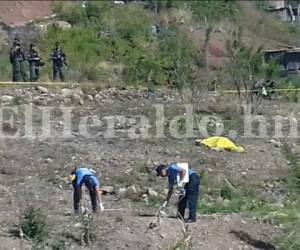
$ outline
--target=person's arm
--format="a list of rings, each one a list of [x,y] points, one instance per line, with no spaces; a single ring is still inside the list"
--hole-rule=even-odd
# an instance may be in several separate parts
[[[169,187],[167,196],[164,205],[165,203],[165,206],[168,204],[171,197],[173,193],[173,185],[169,184]]]
[[[54,53],[53,51],[50,55],[50,60],[54,60],[53,61],[57,60],[57,58]]]
[[[96,188],[96,196],[99,204],[103,203],[102,202],[101,192],[99,188],[100,187]]]
[[[81,208],[82,204],[82,188],[81,187],[77,187],[79,188],[78,192],[79,196],[79,205]]]
[[[66,56],[64,52],[62,52],[62,58],[63,62],[67,67],[68,65],[68,64]]]
[[[9,54],[10,62],[11,63],[15,62],[14,61],[14,52],[12,48]]]
[[[102,203],[102,201],[101,192],[99,187],[98,186],[95,190],[96,192],[96,196],[98,203],[98,204],[100,208],[101,212],[104,211],[104,207]]]

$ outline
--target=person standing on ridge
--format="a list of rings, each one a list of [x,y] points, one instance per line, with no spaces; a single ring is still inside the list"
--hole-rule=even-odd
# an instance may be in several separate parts
[[[10,61],[11,65],[12,63],[12,80],[13,82],[17,82],[21,80],[22,79],[25,83],[27,80],[27,76],[25,72],[24,66],[24,62],[26,61],[25,53],[24,52],[21,48],[21,41],[17,38],[15,38],[13,44],[12,48],[11,48],[9,53]]]
[[[63,81],[65,80],[63,72],[63,69],[64,65],[67,65],[66,58],[66,56],[64,52],[61,47],[59,42],[55,42],[55,47],[50,56],[51,61],[52,59],[53,65],[53,81],[54,81],[58,80],[58,76],[62,82]]]
[[[34,44],[30,44],[30,46],[29,51],[27,55],[27,59],[29,63],[30,81],[34,82],[39,80],[39,67],[44,65],[44,63],[37,50]]]

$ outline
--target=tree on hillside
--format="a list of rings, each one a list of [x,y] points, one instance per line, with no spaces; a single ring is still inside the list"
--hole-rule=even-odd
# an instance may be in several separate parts
[[[179,91],[182,101],[192,103],[198,98],[203,86],[200,76],[203,75],[204,64],[204,60],[202,52],[199,48],[198,49],[187,33],[183,32],[179,32],[174,28],[167,31],[160,43],[161,50],[165,58],[167,58],[168,65],[166,69],[168,73],[168,85],[173,88]]]
[[[269,65],[264,62],[263,55],[262,47],[257,48],[248,46],[243,42],[241,28],[237,32],[233,32],[233,36],[231,41],[227,41],[226,47],[227,51],[228,62],[225,70],[228,74],[230,80],[234,85],[238,95],[239,99],[239,103],[241,110],[244,114],[257,112],[256,111],[260,103],[255,96],[261,93],[253,91],[255,82],[254,77],[259,77],[263,79],[268,77],[269,81],[278,71],[276,69],[276,65],[274,66],[274,62]]]

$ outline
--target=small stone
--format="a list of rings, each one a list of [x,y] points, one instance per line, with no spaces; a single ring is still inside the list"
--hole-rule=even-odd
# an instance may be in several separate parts
[[[230,217],[229,216],[225,216],[224,218],[224,222],[227,223],[231,222],[230,221]]]
[[[78,88],[74,89],[73,89],[72,93],[76,94],[80,96],[83,96],[83,92],[82,89]]]
[[[242,177],[246,177],[248,173],[246,171],[242,171],[244,172],[241,172]]]
[[[105,186],[101,187],[101,190],[107,193],[113,193],[114,191],[114,187],[112,186]]]
[[[48,158],[44,161],[47,163],[52,163],[54,161],[50,158]]]
[[[93,96],[91,95],[87,95],[87,99],[91,102],[95,101],[94,100]]]
[[[124,197],[126,193],[126,188],[121,188],[120,187],[119,192],[120,197]]]
[[[158,195],[158,193],[152,189],[150,188],[149,187],[148,192],[149,196],[152,197],[157,197]]]
[[[135,193],[136,195],[137,191],[137,190],[135,186],[131,186],[127,188],[126,192]]]
[[[95,96],[95,100],[98,102],[100,102],[102,98],[101,95],[97,94]]]
[[[66,98],[66,97],[70,97],[72,94],[72,90],[71,89],[63,88],[65,89],[61,89],[61,92],[62,96]]]
[[[41,93],[43,94],[48,93],[48,89],[45,87],[41,86],[37,86],[37,90]]]
[[[282,143],[279,141],[274,140],[276,139],[270,139],[269,142],[270,143],[274,145],[274,146],[279,148],[282,147]]]
[[[79,103],[77,104],[83,105],[83,100],[79,94],[73,94],[72,97],[73,101]]]

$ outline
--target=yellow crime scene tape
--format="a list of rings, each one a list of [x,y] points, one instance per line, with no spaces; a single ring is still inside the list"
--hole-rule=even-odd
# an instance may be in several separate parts
[[[210,91],[208,92],[223,93],[240,93],[238,92],[243,93],[255,92],[259,92],[263,91],[261,89],[253,90],[246,90],[244,89],[239,91],[235,90],[220,90]],[[272,91],[277,92],[296,91],[300,91],[300,88],[289,89],[285,89],[281,88],[279,89],[272,89]]]

